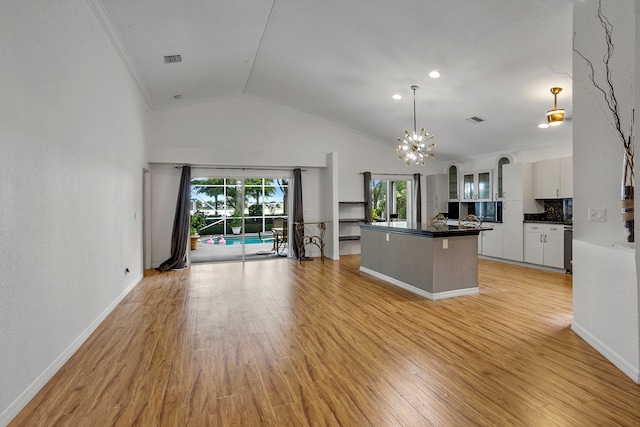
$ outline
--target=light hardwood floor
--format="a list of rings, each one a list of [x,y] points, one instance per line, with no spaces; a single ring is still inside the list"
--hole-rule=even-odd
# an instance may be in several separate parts
[[[345,256],[340,262],[315,260],[301,264],[287,259],[241,263],[197,265],[182,271],[162,273],[151,270],[62,369],[15,419],[11,426],[317,426],[640,426],[640,388],[571,331],[571,276],[480,259],[479,274],[480,294],[438,301],[427,300],[359,272],[359,256]]]

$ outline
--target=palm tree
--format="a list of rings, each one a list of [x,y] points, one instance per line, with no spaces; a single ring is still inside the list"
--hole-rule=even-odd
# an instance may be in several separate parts
[[[224,194],[224,188],[225,180],[221,178],[210,178],[208,179],[193,179],[191,182],[192,186],[197,186],[195,191],[199,194],[205,194],[214,199],[214,210],[218,209],[218,197]]]

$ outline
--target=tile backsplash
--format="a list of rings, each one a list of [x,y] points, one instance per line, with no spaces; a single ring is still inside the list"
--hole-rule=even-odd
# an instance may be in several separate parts
[[[524,217],[525,221],[545,221],[563,223],[568,224],[572,224],[572,199],[550,199],[548,200],[544,200],[544,213],[539,213],[531,214],[525,213]]]

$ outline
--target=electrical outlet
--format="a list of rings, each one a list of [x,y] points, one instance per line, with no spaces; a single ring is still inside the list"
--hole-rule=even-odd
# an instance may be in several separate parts
[[[389,239],[389,233],[386,233],[385,235],[385,239],[388,243]]]
[[[448,249],[448,239],[443,239],[442,242],[442,249]]]

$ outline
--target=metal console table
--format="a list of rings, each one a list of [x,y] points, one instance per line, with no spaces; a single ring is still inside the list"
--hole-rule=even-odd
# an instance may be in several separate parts
[[[324,236],[326,229],[326,221],[306,221],[304,222],[295,222],[294,221],[298,253],[298,260],[300,264],[303,259],[302,253],[303,255],[304,246],[311,244],[316,245],[320,250],[322,263],[325,257],[324,252],[325,245],[324,240]],[[313,235],[304,235],[305,225],[317,225],[317,234]]]

